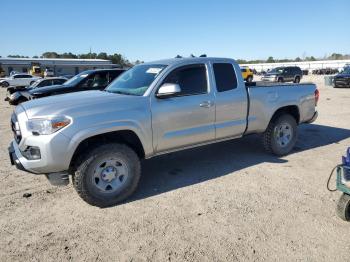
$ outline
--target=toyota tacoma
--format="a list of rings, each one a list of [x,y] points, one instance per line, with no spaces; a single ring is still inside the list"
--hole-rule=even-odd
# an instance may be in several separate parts
[[[141,174],[140,160],[151,158],[155,156],[211,143],[238,138],[250,134],[262,133],[262,145],[267,151],[279,156],[287,155],[293,148],[297,140],[297,128],[299,124],[312,122],[318,117],[316,108],[319,92],[314,84],[244,83],[239,65],[233,59],[199,57],[201,58],[178,58],[141,64],[136,66],[125,72],[115,80],[103,91],[88,91],[61,95],[25,102],[17,106],[11,118],[11,122],[14,138],[9,147],[10,161],[19,169],[36,174],[45,174],[52,184],[67,184],[70,176],[74,187],[82,199],[95,206],[104,207],[116,204],[124,200],[134,192],[137,187]]]

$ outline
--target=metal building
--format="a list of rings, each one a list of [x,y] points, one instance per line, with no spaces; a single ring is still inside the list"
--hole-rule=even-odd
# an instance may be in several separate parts
[[[12,71],[25,72],[29,72],[30,68],[34,65],[40,66],[43,70],[48,69],[53,69],[55,76],[66,75],[73,75],[77,74],[82,71],[90,69],[103,68],[111,68],[120,67],[119,65],[113,64],[110,60],[94,59],[64,59],[56,58],[58,59],[44,58],[0,58],[0,71],[4,71],[5,75],[9,75]]]

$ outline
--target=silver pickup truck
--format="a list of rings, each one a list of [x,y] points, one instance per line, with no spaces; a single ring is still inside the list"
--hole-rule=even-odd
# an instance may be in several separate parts
[[[52,184],[67,184],[71,174],[73,184],[79,195],[90,204],[103,207],[112,205],[124,200],[135,191],[141,175],[140,159],[147,158],[175,151],[225,140],[239,138],[248,134],[261,133],[263,145],[267,151],[279,156],[285,155],[291,151],[297,140],[297,125],[312,122],[318,117],[316,107],[319,94],[314,84],[296,84],[250,83],[248,87],[243,81],[238,64],[233,59],[213,58],[176,58],[137,65],[124,73],[107,87],[106,91],[89,91],[63,95],[29,101],[17,106],[11,118],[14,141],[10,143],[9,151],[11,162],[22,170],[36,174],[45,174]]]

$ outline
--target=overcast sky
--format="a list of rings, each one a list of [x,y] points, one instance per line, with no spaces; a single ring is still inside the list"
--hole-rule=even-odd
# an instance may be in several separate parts
[[[199,55],[204,53],[211,56],[251,59],[266,59],[269,55],[278,58],[291,58],[309,56],[322,57],[334,52],[350,54],[350,0],[319,0],[261,1],[257,0],[241,1],[178,0],[174,1],[160,0],[138,1],[134,0],[112,1],[103,0],[95,1],[73,0],[40,1],[16,0],[18,1],[1,1],[0,55],[4,57],[11,54],[28,55],[28,56],[39,55],[46,51],[81,53],[89,53],[90,46],[93,52],[121,53],[132,61],[137,59],[147,61],[171,57],[178,54],[186,56],[192,54]]]

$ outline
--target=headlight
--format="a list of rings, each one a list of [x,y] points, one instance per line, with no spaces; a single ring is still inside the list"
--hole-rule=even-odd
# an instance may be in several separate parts
[[[35,135],[48,135],[53,133],[65,127],[71,123],[71,119],[65,116],[58,116],[54,117],[45,119],[32,119],[28,120],[27,125],[27,129]]]
[[[16,92],[12,94],[11,93],[10,98],[13,99],[11,100],[16,99],[19,97],[19,94]]]

